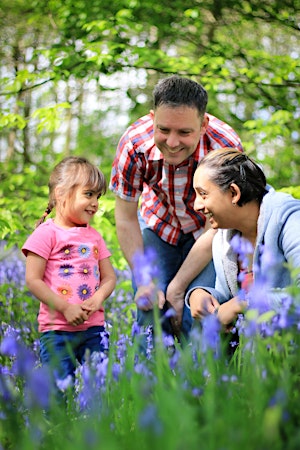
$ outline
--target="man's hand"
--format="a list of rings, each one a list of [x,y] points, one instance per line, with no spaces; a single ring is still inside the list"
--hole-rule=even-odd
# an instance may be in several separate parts
[[[195,289],[191,294],[189,300],[192,318],[201,320],[209,314],[213,314],[216,308],[220,307],[219,303],[211,294],[206,291],[202,289]]]
[[[173,279],[168,286],[166,293],[166,298],[171,307],[173,308],[176,314],[175,316],[171,318],[171,323],[175,331],[175,328],[179,332],[181,327],[182,319],[184,304],[185,289],[177,283],[176,279]]]
[[[138,308],[144,311],[152,310],[155,303],[158,303],[159,309],[162,309],[165,302],[165,297],[163,291],[157,289],[156,285],[153,283],[148,284],[150,285],[144,286],[139,286],[135,295],[134,300],[136,303]]]

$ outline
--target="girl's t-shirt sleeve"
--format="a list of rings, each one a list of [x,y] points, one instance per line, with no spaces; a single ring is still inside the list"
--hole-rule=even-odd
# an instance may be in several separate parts
[[[40,225],[39,225],[27,239],[23,246],[21,250],[26,257],[28,252],[32,252],[45,259],[48,260],[50,254],[53,247],[53,233],[51,228],[46,222]]]

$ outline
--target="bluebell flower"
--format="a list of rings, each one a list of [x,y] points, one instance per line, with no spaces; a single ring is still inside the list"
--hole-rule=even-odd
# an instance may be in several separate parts
[[[122,372],[122,367],[119,363],[115,362],[114,362],[112,366],[112,375],[114,380],[117,381],[119,380],[119,377]]]
[[[62,379],[57,378],[55,381],[56,383],[56,385],[61,392],[66,392],[68,389],[73,387],[74,381],[72,376],[70,375],[69,374],[66,378]]]
[[[145,377],[150,379],[152,374],[147,365],[144,361],[142,362],[137,362],[134,367],[134,369],[135,373],[144,375]]]
[[[27,378],[27,380],[24,389],[25,403],[28,408],[39,407],[46,410],[49,408],[52,388],[51,377],[48,369],[45,366],[34,369]]]
[[[0,347],[0,352],[4,355],[14,358],[13,360],[12,371],[14,375],[21,376],[25,376],[32,371],[36,363],[36,358],[32,351],[27,348],[23,343],[19,341],[17,336],[14,332],[4,337]]]
[[[141,328],[135,320],[132,325],[131,335],[133,338],[138,335],[140,334]]]
[[[200,397],[202,396],[204,392],[203,388],[193,388],[192,391],[192,396],[195,397]]]
[[[138,307],[141,309],[143,309],[148,306],[149,302],[149,301],[148,297],[140,296],[137,300],[136,302]]]
[[[230,244],[234,252],[237,254],[239,262],[240,262],[243,268],[247,268],[249,264],[249,254],[253,254],[253,247],[251,243],[249,241],[238,234],[235,234],[231,240]]]
[[[174,308],[170,307],[171,308],[168,308],[164,315],[165,318],[171,318],[176,316],[176,312]]]
[[[247,338],[250,338],[255,336],[256,335],[258,331],[258,327],[257,320],[255,319],[250,319],[252,320],[246,319],[248,320],[244,321],[242,326],[240,327],[239,332],[244,334],[243,335]]]
[[[106,331],[104,331],[100,333],[101,343],[101,347],[102,345],[103,349],[107,351],[109,348],[109,333]]]
[[[141,413],[139,417],[139,425],[142,429],[146,429],[152,433],[156,435],[161,435],[163,431],[163,426],[161,421],[158,416],[158,413],[156,405],[152,404],[148,404],[145,408]]]
[[[94,358],[93,364],[93,368],[94,366],[96,370],[96,381],[98,386],[104,386],[106,381],[108,368],[108,364],[109,360],[107,356],[103,353],[93,353],[92,358]]]
[[[119,338],[116,342],[116,354],[117,358],[121,363],[125,362],[127,353],[127,338],[125,335],[121,334],[120,333]]]
[[[81,366],[80,371],[80,372],[82,379],[82,385],[77,398],[78,404],[80,411],[86,411],[91,409],[92,407],[93,401],[95,397],[95,387],[91,381],[91,374],[89,364],[85,363]]]
[[[158,259],[155,250],[148,247],[143,254],[138,252],[134,255],[133,260],[133,273],[135,281],[138,286],[146,286],[150,284],[154,280],[158,278],[159,272],[157,261]]]
[[[264,281],[259,278],[255,282],[250,289],[247,297],[249,305],[248,306],[250,310],[253,309],[257,310],[259,315],[271,310],[272,306],[270,301],[269,290],[268,284]]]
[[[180,352],[177,350],[175,350],[171,356],[169,360],[169,363],[170,369],[174,371],[177,368],[178,362],[180,359]]]
[[[202,322],[202,340],[201,342],[202,346],[202,350],[205,354],[210,348],[214,352],[217,357],[220,351],[220,337],[221,325],[217,317],[213,314],[208,314],[210,315],[205,316]]]
[[[166,348],[173,346],[175,343],[174,337],[172,335],[163,333],[163,343]]]
[[[11,357],[15,357],[17,355],[19,346],[15,335],[8,335],[3,338],[3,339],[0,345],[0,352],[4,355]]]
[[[283,389],[281,388],[280,388],[276,390],[276,391],[272,398],[271,398],[269,402],[269,406],[281,405],[285,405],[287,401],[287,396]]]
[[[13,390],[8,378],[7,374],[5,374],[3,370],[1,370],[0,377],[0,399],[4,404],[8,404],[12,402],[14,397]]]

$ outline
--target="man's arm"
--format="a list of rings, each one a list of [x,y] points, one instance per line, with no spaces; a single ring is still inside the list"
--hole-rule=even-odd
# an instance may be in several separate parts
[[[210,228],[198,238],[191,249],[182,265],[173,279],[168,286],[166,294],[166,298],[176,312],[178,322],[181,323],[184,301],[185,292],[188,286],[192,281],[206,266],[212,260],[212,243],[213,237],[216,231]]]
[[[137,215],[138,203],[136,202],[129,202],[124,200],[119,197],[116,197],[115,212],[117,235],[121,249],[132,271],[134,269],[133,265],[134,255],[138,253],[142,254],[144,250],[143,240]],[[157,292],[156,287],[154,283],[151,283],[146,286],[137,286],[137,291],[135,297],[135,301],[137,304],[138,308],[146,311],[153,309],[153,296],[157,297],[159,306],[161,309],[165,301],[162,291]]]
[[[115,207],[115,215],[117,236],[122,251],[131,269],[133,269],[133,256],[138,252],[142,253],[144,248],[142,236],[138,220],[137,212],[138,206],[138,202],[130,202],[122,199],[116,196]]]

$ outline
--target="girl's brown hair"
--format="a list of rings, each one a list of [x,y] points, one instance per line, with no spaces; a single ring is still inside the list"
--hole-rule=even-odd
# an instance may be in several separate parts
[[[65,158],[59,163],[55,167],[50,176],[48,185],[49,189],[49,203],[43,215],[36,224],[36,227],[43,223],[48,214],[49,214],[56,205],[55,188],[60,187],[62,195],[71,195],[74,189],[79,186],[89,186],[94,192],[99,192],[100,196],[106,193],[107,185],[104,175],[99,168],[98,168],[83,157],[70,156]]]

